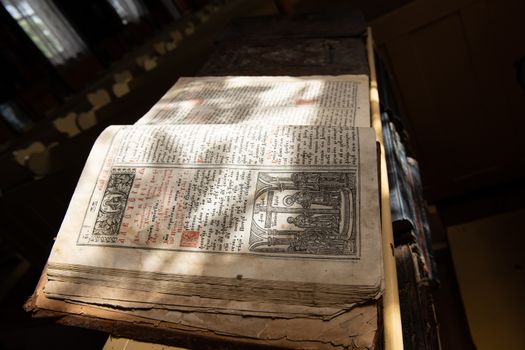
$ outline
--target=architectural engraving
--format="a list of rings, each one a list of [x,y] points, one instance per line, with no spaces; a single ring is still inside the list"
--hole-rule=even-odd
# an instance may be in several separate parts
[[[249,251],[254,252],[296,254],[331,255],[356,255],[357,248],[356,176],[355,172],[306,172],[276,173],[259,173],[254,201],[253,217],[249,245]]]

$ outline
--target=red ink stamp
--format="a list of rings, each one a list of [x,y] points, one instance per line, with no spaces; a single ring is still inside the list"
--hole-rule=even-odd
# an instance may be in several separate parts
[[[180,247],[196,248],[198,246],[200,234],[198,231],[182,231],[182,233],[180,243]]]
[[[313,105],[315,102],[315,100],[307,99],[297,99],[296,101],[295,99],[295,104],[299,106],[304,105]]]

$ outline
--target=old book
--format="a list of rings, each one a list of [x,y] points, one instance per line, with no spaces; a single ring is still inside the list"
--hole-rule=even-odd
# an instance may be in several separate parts
[[[303,77],[269,76],[258,77],[246,76],[181,78],[136,124],[238,124],[261,125],[271,124],[278,125],[320,125],[358,127],[370,127],[369,86],[367,75],[341,75],[339,76],[311,76]]]
[[[268,16],[237,18],[231,21],[225,31],[220,38],[220,44],[227,42],[260,42],[275,41],[285,39],[296,39],[301,40],[311,38],[363,38],[366,34],[366,29],[367,25],[364,17],[362,13],[358,11],[351,11],[342,16],[339,14],[305,14],[290,16]]]
[[[394,251],[395,251],[400,298],[404,345],[406,349],[440,349],[437,333],[437,329],[438,325],[435,314],[432,294],[432,290],[428,283],[428,273],[421,250],[417,244],[406,244],[397,246]]]
[[[228,75],[285,75],[299,76],[309,74],[368,74],[369,70],[362,38],[350,38],[346,37],[332,38],[314,38],[310,37],[298,39],[282,38],[278,39],[235,41],[224,42],[215,48],[210,58],[197,74],[201,76]]]
[[[374,131],[368,125],[368,97],[359,89],[366,89],[367,81],[364,77],[340,77],[184,78],[171,90],[135,126],[111,126],[102,133],[92,149],[50,256],[43,281],[32,304],[33,308],[125,321],[131,319],[153,324],[161,322],[178,331],[225,337],[231,340],[295,347],[302,343],[319,348],[352,347],[374,348],[378,337],[377,301],[382,292],[383,276],[380,231],[376,149]]]
[[[437,281],[432,251],[430,230],[426,213],[426,206],[422,195],[423,189],[417,161],[406,154],[405,146],[397,130],[388,113],[383,112],[381,116],[386,159],[388,164],[388,174],[390,190],[390,199],[393,225],[396,245],[415,242],[418,246],[427,272],[427,277],[433,283]]]

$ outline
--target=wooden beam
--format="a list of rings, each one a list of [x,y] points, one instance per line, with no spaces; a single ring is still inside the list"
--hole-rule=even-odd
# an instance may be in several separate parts
[[[383,251],[384,277],[383,311],[384,333],[384,346],[385,350],[403,350],[403,345],[402,330],[400,310],[398,288],[396,265],[394,251],[393,229],[392,225],[387,168],[383,142],[378,90],[373,46],[374,46],[371,28],[369,27],[367,31],[367,49],[370,72],[370,92],[371,114],[371,122],[376,134],[376,140],[380,148],[380,190],[381,212],[382,241]]]

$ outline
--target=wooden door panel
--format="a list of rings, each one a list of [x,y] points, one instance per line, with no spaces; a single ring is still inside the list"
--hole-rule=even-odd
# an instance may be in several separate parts
[[[525,31],[525,22],[520,19],[524,12],[525,2],[517,0],[497,1],[418,1],[374,22],[382,36],[377,40],[397,83],[400,95],[421,165],[427,192],[431,199],[438,199],[491,185],[524,173],[525,138],[520,136],[525,124],[525,92],[517,83],[514,62],[525,54],[522,35]],[[388,31],[396,22],[401,25]]]

